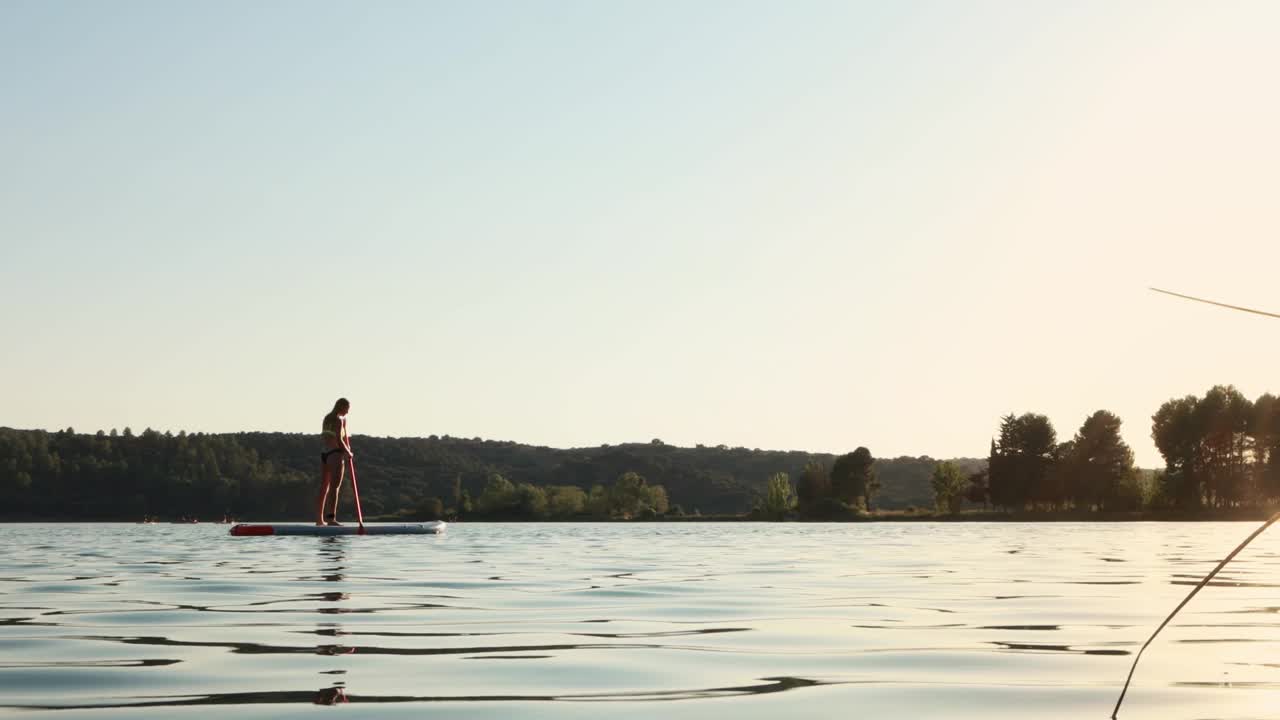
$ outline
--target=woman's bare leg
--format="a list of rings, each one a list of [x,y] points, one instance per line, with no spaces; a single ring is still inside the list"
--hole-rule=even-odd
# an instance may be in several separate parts
[[[327,462],[322,465],[322,471],[321,484],[317,500],[317,514],[316,525],[325,526],[325,508],[332,481],[332,466]],[[335,507],[336,505],[336,496],[335,498]]]
[[[336,481],[333,486],[333,498],[332,509],[330,513],[330,518],[332,518],[332,522],[337,522],[337,508],[341,489],[345,476],[345,471],[347,463],[344,457],[338,465],[335,473],[331,473],[331,477],[336,474]]]

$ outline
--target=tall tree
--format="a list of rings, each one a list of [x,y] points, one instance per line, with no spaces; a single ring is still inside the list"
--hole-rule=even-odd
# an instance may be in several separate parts
[[[1055,509],[1061,509],[1070,506],[1077,493],[1078,475],[1073,463],[1075,452],[1075,440],[1068,440],[1055,446],[1041,486],[1038,502],[1043,506]]]
[[[974,504],[981,505],[985,510],[990,505],[989,482],[988,470],[979,470],[972,473],[968,477],[968,483],[965,496],[968,501]]]
[[[646,513],[650,515],[662,515],[668,512],[670,507],[669,498],[664,486],[657,484],[651,484],[647,486],[647,495],[644,504],[641,509],[641,513]]]
[[[1133,472],[1133,452],[1121,437],[1120,430],[1122,422],[1119,417],[1106,410],[1098,410],[1087,418],[1075,435],[1068,461],[1076,483],[1073,495],[1078,505],[1091,506],[1101,510],[1116,509],[1124,494],[1123,485]]]
[[[874,459],[867,447],[858,447],[857,449],[836,459],[830,473],[832,492],[836,498],[854,508],[868,509],[870,496],[874,479]]]
[[[796,496],[787,473],[777,473],[769,478],[765,495],[760,508],[765,517],[777,520],[785,517],[794,509],[796,502]]]
[[[1008,508],[1012,506],[1012,487],[1013,481],[1011,464],[994,437],[991,441],[988,462],[987,495],[991,504],[1001,507]],[[1000,436],[1002,440],[1007,436],[1011,438],[1012,432],[1005,430],[1016,417],[1011,414],[1002,418],[1001,423]]]
[[[1268,393],[1261,396],[1254,402],[1254,410],[1251,430],[1255,483],[1261,497],[1274,498],[1280,495],[1280,400]]]
[[[1199,401],[1194,395],[1165,401],[1152,417],[1152,438],[1157,448],[1165,460],[1166,469],[1162,479],[1162,493],[1169,503],[1182,507],[1198,507],[1201,503],[1202,494],[1200,489],[1201,443],[1196,420]]]
[[[1234,387],[1229,385],[1211,387],[1199,407],[1204,416],[1201,420],[1201,428],[1204,433],[1204,445],[1208,462],[1206,479],[1211,485],[1211,503],[1217,507],[1237,506],[1256,496],[1248,466],[1251,442],[1250,433],[1254,412],[1253,403]]]
[[[936,508],[940,511],[953,514],[958,512],[965,493],[967,479],[959,467],[947,460],[936,464],[932,474],[930,482],[934,495]]]
[[[480,512],[487,514],[501,514],[510,512],[519,501],[515,486],[499,473],[492,473],[487,481],[483,492],[478,499],[476,503]]]
[[[1007,508],[1022,509],[1029,505],[1040,503],[1056,505],[1062,502],[1047,481],[1056,456],[1056,432],[1046,416],[1026,412],[1022,416],[1008,415],[1002,418],[999,437],[993,447],[988,469],[991,499],[994,504]]]
[[[1062,502],[1060,496],[1046,481],[1056,456],[1057,445],[1056,432],[1048,418],[1039,414],[1028,413],[1019,417],[1018,452],[1021,461],[1022,484],[1025,488],[1025,500],[1056,506]]]
[[[575,486],[548,486],[546,490],[549,514],[558,518],[565,518],[580,514],[585,510],[587,501],[586,493],[580,488]]]
[[[636,517],[648,496],[646,479],[637,473],[629,471],[619,476],[609,491],[611,512],[625,518]]]
[[[818,460],[810,460],[804,465],[797,487],[797,497],[801,514],[809,515],[813,513],[823,501],[832,496],[832,486],[829,472],[825,464]]]

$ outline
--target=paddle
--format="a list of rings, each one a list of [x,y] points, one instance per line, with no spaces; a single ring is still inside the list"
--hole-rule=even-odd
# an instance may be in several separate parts
[[[359,534],[365,534],[365,529],[358,489],[356,470],[354,462],[354,456],[351,452],[349,438],[346,441],[346,448],[349,454],[348,459],[348,465],[351,472],[352,488],[355,501],[357,516],[359,527]],[[337,499],[335,495],[335,508],[336,510]]]
[[[355,500],[357,514],[357,518],[359,526],[359,534],[365,534],[365,530],[360,501],[355,466],[353,457],[349,457],[348,462],[351,472],[352,488]]]

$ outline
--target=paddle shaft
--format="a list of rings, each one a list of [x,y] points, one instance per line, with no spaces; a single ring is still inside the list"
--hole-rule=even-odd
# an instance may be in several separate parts
[[[358,523],[360,528],[360,534],[364,534],[364,524],[359,494],[356,470],[354,462],[354,455],[350,454],[347,458],[349,468],[351,473],[352,487],[355,503]],[[346,446],[349,453],[350,451],[349,440]],[[335,495],[335,509],[336,507],[337,499]]]

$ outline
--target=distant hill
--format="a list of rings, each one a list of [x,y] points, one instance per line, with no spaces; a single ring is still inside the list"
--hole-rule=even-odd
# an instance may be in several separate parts
[[[209,516],[226,512],[238,515],[307,518],[316,480],[318,440],[314,435],[278,433],[184,434],[157,433],[85,434],[0,428],[0,510],[6,517],[135,518],[144,514]],[[784,471],[796,479],[807,461],[834,462],[835,455],[797,451],[775,451],[719,446],[677,447],[658,441],[586,448],[559,449],[502,441],[445,437],[394,438],[354,437],[362,501],[367,514],[388,514],[412,509],[434,496],[451,506],[459,490],[477,498],[491,474],[498,473],[515,483],[579,486],[609,485],[625,472],[637,472],[651,484],[665,485],[671,503],[688,513],[729,514],[750,511],[770,475]],[[935,461],[929,457],[880,459],[874,465],[882,486],[873,504],[882,510],[932,506],[929,476]],[[985,460],[958,459],[966,472],[986,466]]]
[[[927,456],[915,457],[902,456],[897,458],[877,460],[875,468],[882,486],[880,493],[875,502],[877,509],[904,509],[910,507],[932,509],[935,504],[929,478],[938,460]],[[952,458],[951,462],[955,463],[964,473],[968,474],[987,469],[987,458]]]
[[[786,471],[795,480],[808,460],[834,463],[834,454],[701,446],[690,448],[670,445],[657,441],[585,448],[559,449],[501,441],[445,437],[421,438],[357,438],[358,466],[363,489],[366,476],[370,488],[387,497],[404,496],[392,504],[403,505],[418,497],[450,497],[455,477],[461,479],[461,486],[477,497],[490,473],[497,472],[513,482],[525,482],[537,485],[573,485],[586,489],[597,484],[608,485],[624,472],[638,472],[651,484],[664,485],[672,502],[688,512],[698,511],[704,514],[740,513],[749,511],[771,475]],[[877,460],[874,466],[882,485],[874,506],[883,509],[903,509],[910,506],[932,507],[933,498],[928,479],[937,460],[924,456]],[[241,442],[267,458],[305,458],[301,464],[287,463],[303,471],[313,463],[306,453],[316,442],[309,436],[266,434],[238,435]],[[985,459],[960,458],[955,461],[967,472],[987,467]],[[299,439],[306,448],[290,448]]]

